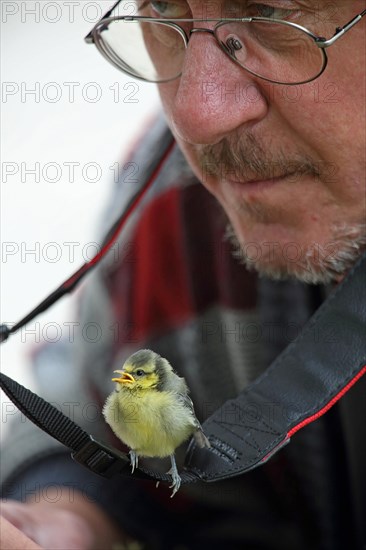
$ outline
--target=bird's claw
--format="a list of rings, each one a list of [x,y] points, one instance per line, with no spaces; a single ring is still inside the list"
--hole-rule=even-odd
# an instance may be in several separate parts
[[[176,494],[180,487],[181,483],[181,478],[179,474],[175,463],[174,456],[171,456],[171,465],[172,463],[171,469],[166,474],[171,475],[172,479],[172,484],[168,487],[173,489],[173,491],[170,498],[171,498]]]
[[[135,468],[139,467],[138,466],[138,456],[136,452],[132,450],[130,450],[129,453],[131,465],[131,472],[134,473]]]
[[[179,475],[176,476],[172,475],[173,483],[168,487],[173,489],[172,493],[170,497],[171,499],[177,493],[180,487],[181,483],[181,479]]]

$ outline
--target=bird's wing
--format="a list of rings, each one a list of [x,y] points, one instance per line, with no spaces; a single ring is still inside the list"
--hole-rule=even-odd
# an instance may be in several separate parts
[[[196,416],[193,403],[191,399],[187,393],[179,393],[178,398],[190,411],[194,420],[194,425],[195,423],[196,431],[192,434],[198,446],[202,448],[211,446],[208,440],[203,431],[200,423]]]
[[[178,398],[181,403],[189,410],[194,418],[195,423],[197,427],[201,425],[200,424],[196,416],[193,403],[191,399],[187,393],[183,393],[179,392],[178,394]]]
[[[210,448],[211,446],[209,441],[202,429],[201,424],[200,427],[194,432],[193,436],[198,447],[203,448],[205,447]]]

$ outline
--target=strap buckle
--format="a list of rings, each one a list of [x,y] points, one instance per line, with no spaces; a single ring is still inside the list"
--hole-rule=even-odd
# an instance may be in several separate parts
[[[115,449],[110,448],[106,444],[95,439],[89,434],[89,441],[80,449],[76,452],[70,453],[73,459],[95,473],[109,479],[126,468],[130,468],[130,461],[128,455]]]

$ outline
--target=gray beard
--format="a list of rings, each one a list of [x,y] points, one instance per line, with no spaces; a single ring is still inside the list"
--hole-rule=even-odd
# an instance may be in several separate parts
[[[240,243],[231,225],[228,223],[226,237],[232,244],[234,257],[252,271],[256,270],[261,276],[266,276],[274,280],[294,279],[309,284],[329,284],[333,282],[339,282],[353,266],[366,248],[366,224],[357,224],[353,225],[339,224],[333,227],[333,240],[325,247],[317,243],[310,244],[306,249],[302,250],[296,259],[287,261],[285,265],[277,266],[275,256],[270,259],[262,255],[258,259],[258,253],[254,259],[249,254],[249,250],[244,243]]]

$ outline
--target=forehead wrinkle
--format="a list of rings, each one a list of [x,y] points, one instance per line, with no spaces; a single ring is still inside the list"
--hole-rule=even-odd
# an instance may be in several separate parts
[[[276,8],[282,8],[284,9],[294,7],[298,7],[313,8],[313,10],[316,6],[319,10],[320,3],[319,5],[319,0],[274,0],[270,5],[271,7]],[[225,7],[231,7],[237,5],[244,7],[248,7],[249,0],[223,0],[222,5]],[[337,5],[341,5],[341,2],[338,0],[332,0]],[[328,5],[329,8],[329,2]]]
[[[271,7],[278,7],[286,7],[286,3],[290,7],[291,5],[298,4],[302,5],[309,6],[319,5],[319,0],[272,0]],[[250,0],[222,0],[222,5],[229,7],[233,5],[247,6]],[[266,4],[265,0],[262,1]]]

